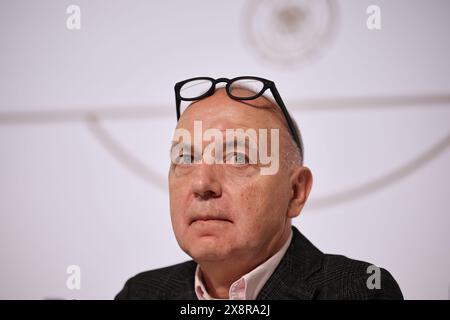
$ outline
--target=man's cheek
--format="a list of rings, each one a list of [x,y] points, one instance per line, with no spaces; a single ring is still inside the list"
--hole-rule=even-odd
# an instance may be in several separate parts
[[[240,193],[240,199],[241,203],[257,203],[258,197],[258,192],[262,191],[260,187],[259,187],[257,183],[253,182],[254,183],[249,183],[241,185],[242,186],[239,191]]]
[[[241,203],[240,207],[236,209],[237,215],[235,220],[235,224],[238,229],[240,233],[250,235],[247,233],[251,233],[255,231],[256,227],[260,225],[260,208],[258,203],[254,201],[246,201],[245,203]]]

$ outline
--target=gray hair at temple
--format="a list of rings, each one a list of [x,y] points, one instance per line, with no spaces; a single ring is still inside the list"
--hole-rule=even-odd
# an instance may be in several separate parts
[[[300,146],[298,146],[293,137],[287,123],[285,123],[285,130],[287,130],[290,138],[287,152],[285,154],[284,159],[288,167],[294,167],[298,165],[302,166],[304,162],[304,146],[302,136],[298,125],[295,119],[291,115],[292,122],[294,126],[294,130],[295,130],[299,138]]]

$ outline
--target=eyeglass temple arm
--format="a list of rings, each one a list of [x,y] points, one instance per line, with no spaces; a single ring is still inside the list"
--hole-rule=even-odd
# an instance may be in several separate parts
[[[300,140],[296,131],[291,117],[279,93],[277,89],[276,88],[274,83],[272,83],[271,90],[272,93],[276,101],[279,105],[285,117],[288,124],[288,126],[291,132],[291,134],[300,150],[302,148],[301,145]]]

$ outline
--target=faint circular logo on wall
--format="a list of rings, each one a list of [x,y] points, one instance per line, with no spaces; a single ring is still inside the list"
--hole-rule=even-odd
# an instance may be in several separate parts
[[[318,57],[326,46],[332,41],[336,32],[338,21],[338,9],[336,3],[330,0],[252,0],[245,6],[242,20],[244,39],[260,57],[282,66],[290,66],[302,64],[309,62]]]

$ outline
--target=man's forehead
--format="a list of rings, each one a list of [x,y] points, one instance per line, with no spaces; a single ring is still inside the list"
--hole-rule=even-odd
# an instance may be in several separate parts
[[[258,128],[279,127],[279,120],[283,121],[279,114],[279,108],[266,98],[262,96],[251,100],[234,100],[228,96],[224,88],[216,90],[214,95],[195,102],[188,106],[181,116],[177,127],[192,127],[195,120],[205,121],[209,124],[213,123],[218,129],[222,129],[239,127],[246,128]],[[233,89],[236,90],[242,90],[246,91],[246,89]]]

